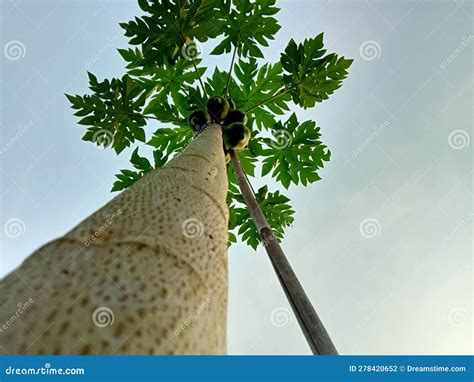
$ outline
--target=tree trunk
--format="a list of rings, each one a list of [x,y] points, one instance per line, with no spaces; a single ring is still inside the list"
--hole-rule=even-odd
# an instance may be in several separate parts
[[[261,209],[259,204],[254,195],[242,169],[235,151],[231,150],[230,155],[232,163],[239,185],[244,200],[264,246],[287,298],[310,348],[314,355],[337,355],[338,353],[322,322],[319,318],[278,242]]]
[[[183,152],[161,168],[149,173],[88,218],[64,236],[43,246],[23,262],[21,266],[1,281],[0,350],[10,354],[226,354],[227,290],[228,286],[227,267],[228,211],[226,203],[227,179],[220,126],[212,125],[196,138]]]

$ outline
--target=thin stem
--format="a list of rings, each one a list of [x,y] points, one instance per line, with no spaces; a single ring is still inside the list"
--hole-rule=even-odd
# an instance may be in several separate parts
[[[203,82],[196,65],[194,57],[191,57],[192,63],[201,87],[203,91],[203,93],[207,98],[207,95]],[[184,44],[186,44],[186,40],[187,41],[185,37],[181,31],[177,31],[180,35]]]
[[[170,78],[168,76],[168,80],[172,81],[171,82],[176,84],[185,94],[189,99],[190,97],[190,95],[187,89],[181,84],[175,80],[176,79]]]
[[[203,91],[203,93],[207,98],[207,95],[203,82],[196,65],[195,62],[194,58],[192,58],[192,62],[196,73],[201,87]]]
[[[234,64],[234,62],[237,50],[238,44],[236,44],[234,48],[234,52],[233,53],[229,71],[227,81],[225,90],[224,94],[224,98],[227,98],[228,93],[230,84],[231,76]]]
[[[259,107],[264,105],[270,101],[277,98],[286,93],[294,88],[295,87],[290,87],[286,89],[278,92],[265,100],[254,106],[246,111],[246,113],[248,113]]]
[[[314,355],[338,355],[337,351],[328,334],[307,296],[276,238],[267,221],[254,195],[253,195],[235,151],[230,149],[230,154],[233,168],[238,180],[239,186],[243,197],[253,221],[259,233],[268,255],[282,287],[308,343]]]
[[[127,113],[119,111],[116,111],[114,112],[120,114],[125,115],[142,117],[148,119],[152,119],[157,120],[164,123],[177,123],[182,124],[183,122],[183,121],[172,119],[171,120],[161,119],[157,117],[151,116],[146,115],[138,113]]]

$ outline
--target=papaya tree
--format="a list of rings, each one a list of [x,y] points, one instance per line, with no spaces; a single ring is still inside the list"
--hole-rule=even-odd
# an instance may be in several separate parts
[[[227,248],[238,240],[255,249],[263,245],[313,354],[338,354],[292,269],[280,245],[285,229],[292,224],[294,212],[287,197],[279,190],[270,190],[265,186],[253,191],[249,178],[258,176],[272,178],[285,189],[299,185],[307,186],[321,179],[318,172],[330,158],[331,153],[321,141],[320,129],[313,120],[299,121],[294,108],[311,108],[326,99],[342,85],[352,61],[324,49],[322,33],[301,42],[290,40],[277,62],[265,62],[263,52],[280,28],[275,16],[279,10],[273,0],[138,0],[142,15],[120,25],[129,39],[130,47],[118,50],[125,62],[126,70],[122,78],[100,79],[88,72],[90,93],[83,95],[66,95],[85,129],[83,140],[120,154],[129,147],[131,168],[120,170],[111,189],[118,195],[64,236],[45,245],[28,258],[19,268],[2,281],[2,303],[12,311],[17,303],[35,292],[34,303],[17,319],[23,321],[0,334],[3,348],[12,353],[55,354],[68,353],[91,354],[226,354],[227,270]],[[217,41],[210,55],[228,56],[228,67],[203,67],[203,44],[211,40]]]

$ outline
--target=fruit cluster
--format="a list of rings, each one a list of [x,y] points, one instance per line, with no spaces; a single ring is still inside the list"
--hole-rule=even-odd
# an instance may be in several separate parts
[[[218,96],[214,96],[209,99],[207,103],[207,110],[197,110],[191,113],[188,119],[189,125],[194,132],[200,133],[212,123],[216,123],[222,126],[224,146],[225,153],[232,149],[237,150],[243,150],[247,145],[251,135],[250,131],[246,125],[247,118],[245,113],[235,108],[235,104],[230,98],[228,99]]]

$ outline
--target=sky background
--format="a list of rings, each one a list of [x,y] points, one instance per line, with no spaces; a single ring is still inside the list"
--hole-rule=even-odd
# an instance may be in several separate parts
[[[329,100],[308,111],[295,108],[300,120],[314,119],[321,128],[323,142],[332,150],[332,159],[321,172],[322,180],[303,189],[292,186],[287,193],[296,211],[296,222],[287,232],[283,248],[338,349],[341,354],[472,354],[472,314],[473,310],[472,249],[473,45],[473,1],[301,1],[276,1],[282,10],[277,16],[282,27],[276,38],[264,52],[266,60],[276,61],[290,38],[300,41],[324,31],[327,50],[355,59],[344,85]],[[119,24],[141,13],[135,1],[39,1],[1,0],[1,197],[1,276],[13,270],[24,258],[47,241],[59,237],[113,197],[110,188],[119,169],[129,167],[130,149],[118,156],[111,150],[103,151],[81,140],[85,128],[77,124],[64,93],[87,94],[87,69],[102,79],[124,75],[124,63],[115,48],[128,46]],[[262,247],[256,252],[241,244],[230,248],[230,276],[228,348],[230,354],[309,354],[309,350]],[[230,57],[210,58],[204,64],[228,67]],[[256,180],[256,186],[268,183],[272,189],[278,188],[271,180]],[[212,51],[213,42],[203,45],[204,53]]]

